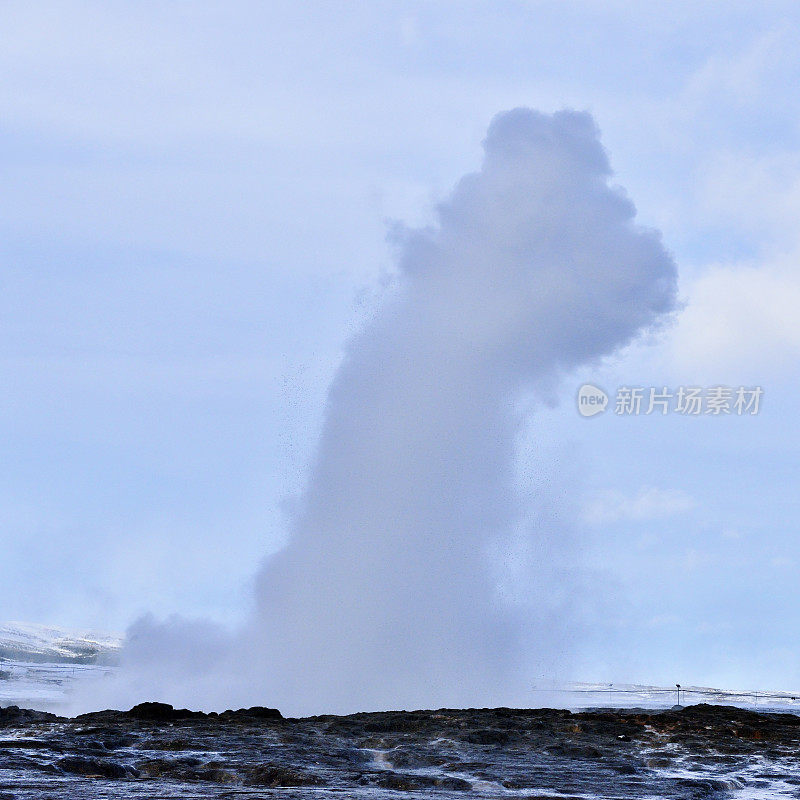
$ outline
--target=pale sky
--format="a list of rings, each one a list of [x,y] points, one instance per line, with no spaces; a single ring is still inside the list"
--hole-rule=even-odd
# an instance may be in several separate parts
[[[595,367],[568,376],[545,399],[531,399],[531,434],[520,441],[520,487],[535,497],[537,485],[565,485],[577,521],[587,585],[605,587],[595,604],[589,591],[586,643],[575,673],[587,678],[800,688],[799,464],[800,246],[800,10],[794,2],[657,2],[638,5],[609,2],[2,3],[0,22],[0,619],[120,631],[144,611],[238,622],[251,606],[250,583],[263,558],[283,545],[293,495],[301,487],[321,423],[325,393],[347,340],[376,306],[395,264],[387,235],[393,220],[424,225],[461,175],[477,168],[486,127],[497,112],[523,105],[549,113],[566,107],[592,112],[615,172],[645,224],[659,229],[678,266],[682,306],[672,326]],[[585,380],[615,393],[618,386],[761,385],[765,394],[757,417],[578,416],[574,395]],[[610,653],[626,652],[624,675]]]

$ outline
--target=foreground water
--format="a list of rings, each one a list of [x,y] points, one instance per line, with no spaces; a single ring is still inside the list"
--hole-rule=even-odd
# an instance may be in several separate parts
[[[701,689],[682,690],[681,701],[710,698],[750,708],[703,704],[675,710],[668,707],[677,699],[677,690],[656,687],[582,684],[531,693],[531,706],[639,705],[639,709],[610,708],[584,711],[536,709],[453,710],[375,713],[287,720],[268,708],[206,715],[149,703],[127,712],[101,712],[73,718],[12,707],[0,708],[0,800],[108,798],[314,798],[495,798],[739,798],[751,800],[800,796],[800,716],[774,709],[794,710],[797,698],[785,693],[735,693]],[[108,667],[7,663],[0,664],[0,707],[15,703],[64,714],[70,688],[80,681],[102,678]]]
[[[0,796],[3,800],[89,798],[334,798],[465,797],[488,798],[750,798],[800,797],[800,717],[790,714],[760,713],[732,707],[700,705],[678,710],[611,710],[574,713],[566,710],[452,710],[374,713],[284,720],[277,711],[260,708],[216,714],[177,711],[159,704],[144,704],[126,712],[106,711],[69,719],[13,707],[0,710]]]

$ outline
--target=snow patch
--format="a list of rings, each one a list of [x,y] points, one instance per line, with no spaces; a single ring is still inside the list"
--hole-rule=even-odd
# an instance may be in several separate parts
[[[19,661],[39,663],[104,664],[114,663],[122,643],[122,636],[86,631],[77,632],[32,623],[10,622],[0,624],[0,661]]]

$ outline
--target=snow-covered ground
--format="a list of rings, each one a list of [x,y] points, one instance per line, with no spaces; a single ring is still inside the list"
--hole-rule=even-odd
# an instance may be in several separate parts
[[[84,631],[77,632],[28,623],[0,623],[0,707],[11,705],[56,712],[64,711],[69,692],[76,682],[111,671],[121,645],[121,637]]]
[[[737,706],[762,711],[787,711],[800,714],[800,693],[786,691],[722,689],[698,686],[665,686],[605,683],[585,683],[575,682],[551,688],[538,688],[533,690],[531,705],[538,706],[550,705],[554,707],[577,709],[596,707],[631,708],[667,708],[678,704],[685,706],[700,703]]]
[[[108,664],[113,663],[121,645],[121,637],[113,635],[82,631],[78,632],[29,623],[11,622],[0,624],[0,661],[5,660],[44,663],[59,663]]]
[[[68,709],[68,701],[71,690],[78,682],[112,672],[114,667],[88,664],[40,663],[0,661],[0,707],[15,705],[20,707],[65,714]]]

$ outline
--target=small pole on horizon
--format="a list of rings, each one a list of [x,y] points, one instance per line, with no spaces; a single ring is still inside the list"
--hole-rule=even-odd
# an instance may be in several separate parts
[[[677,705],[681,706],[680,705],[680,701],[681,685],[677,683],[676,682],[677,694]]]

